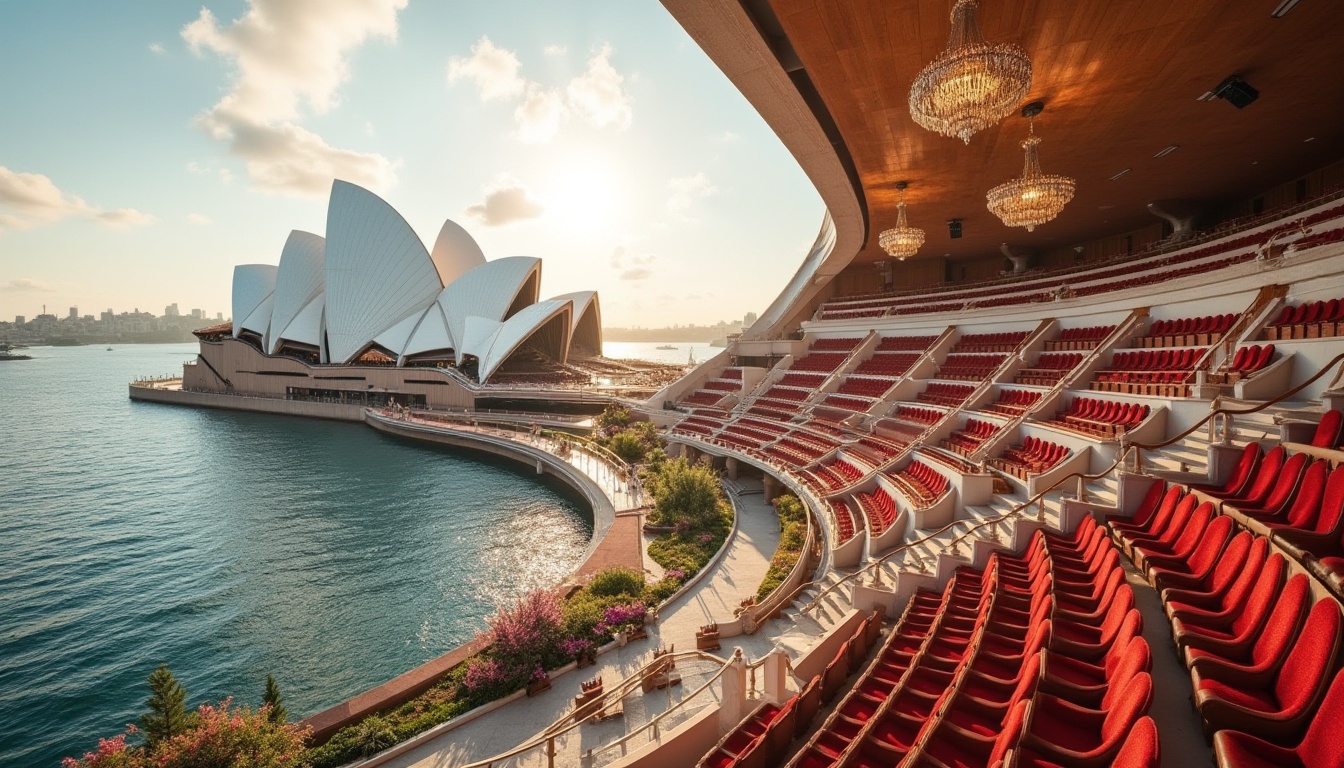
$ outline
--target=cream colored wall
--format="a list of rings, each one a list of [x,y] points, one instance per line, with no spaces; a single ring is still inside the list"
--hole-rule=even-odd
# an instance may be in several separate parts
[[[429,406],[435,408],[470,408],[474,406],[474,394],[454,379],[433,368],[402,368],[391,366],[313,366],[289,357],[264,355],[247,343],[232,338],[219,342],[202,342],[200,353],[220,374],[232,383],[234,393],[284,398],[288,386],[298,386],[358,391],[373,389],[393,390],[399,393],[424,395]],[[202,363],[184,368],[184,387],[222,393],[227,389]],[[443,380],[443,385],[407,383],[410,379]],[[363,377],[361,381],[325,377]],[[293,374],[292,376],[266,375],[260,372]]]

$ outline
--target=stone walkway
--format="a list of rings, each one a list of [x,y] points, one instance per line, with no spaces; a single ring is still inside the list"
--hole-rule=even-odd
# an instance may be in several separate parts
[[[749,483],[735,500],[739,528],[718,564],[692,589],[662,610],[659,623],[650,627],[650,637],[599,656],[597,666],[556,677],[552,689],[533,698],[521,698],[384,763],[395,768],[444,768],[487,759],[506,751],[545,729],[569,711],[581,681],[600,675],[610,687],[651,660],[653,649],[674,645],[681,650],[693,650],[695,630],[709,621],[730,621],[741,600],[755,594],[779,540],[778,516]],[[678,662],[684,684],[672,689],[625,697],[626,717],[604,724],[583,726],[557,742],[556,765],[579,765],[581,754],[618,740],[629,728],[641,725],[696,689],[714,670],[715,665],[701,662]],[[761,658],[774,644],[765,632],[757,635],[726,639],[719,656],[730,657],[738,646],[749,659]],[[513,765],[546,765],[546,759],[539,749],[508,764]],[[710,686],[689,709],[693,711],[717,700],[718,685]],[[594,760],[599,766],[620,756],[619,750],[611,750]],[[631,749],[648,740],[642,736],[635,739]]]

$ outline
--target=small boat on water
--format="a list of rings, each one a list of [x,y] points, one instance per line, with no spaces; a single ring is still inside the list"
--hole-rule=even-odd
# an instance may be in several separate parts
[[[109,346],[109,347],[106,348],[106,351],[113,351],[113,348]]]
[[[677,346],[671,345],[661,345],[655,348],[658,350],[675,350],[679,348]]]

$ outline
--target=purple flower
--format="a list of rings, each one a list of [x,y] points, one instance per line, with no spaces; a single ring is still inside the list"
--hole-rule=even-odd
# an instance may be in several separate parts
[[[671,569],[666,572],[665,577],[679,581],[685,580],[686,576],[685,571],[681,569]]]
[[[547,673],[541,665],[537,665],[534,669],[531,675],[531,682],[538,682],[547,679]]]
[[[707,544],[713,541],[714,537],[713,535],[708,533],[704,533],[699,536],[698,539],[700,543]]]

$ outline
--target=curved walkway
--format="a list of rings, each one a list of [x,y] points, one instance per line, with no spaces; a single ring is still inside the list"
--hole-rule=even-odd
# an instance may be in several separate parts
[[[682,650],[694,649],[694,632],[705,623],[731,620],[742,599],[755,594],[779,540],[779,521],[772,507],[750,489],[733,499],[737,510],[737,530],[717,564],[694,587],[662,610],[659,623],[649,627],[649,639],[637,641],[599,656],[597,667],[555,677],[551,690],[532,698],[520,698],[384,763],[399,768],[444,768],[486,759],[506,751],[540,732],[570,711],[581,681],[601,675],[609,686],[626,677],[651,660],[653,649],[673,645]],[[583,752],[611,743],[663,711],[694,689],[711,671],[702,664],[681,668],[683,685],[668,690],[627,696],[625,718],[606,723],[582,726],[575,736],[557,742],[556,765],[578,765]],[[750,658],[760,658],[774,645],[764,634],[726,639],[720,655],[728,658],[736,645]],[[545,757],[537,750],[510,765],[546,765]],[[707,697],[704,704],[717,699],[717,687],[711,687]],[[596,763],[609,762],[618,752]]]

